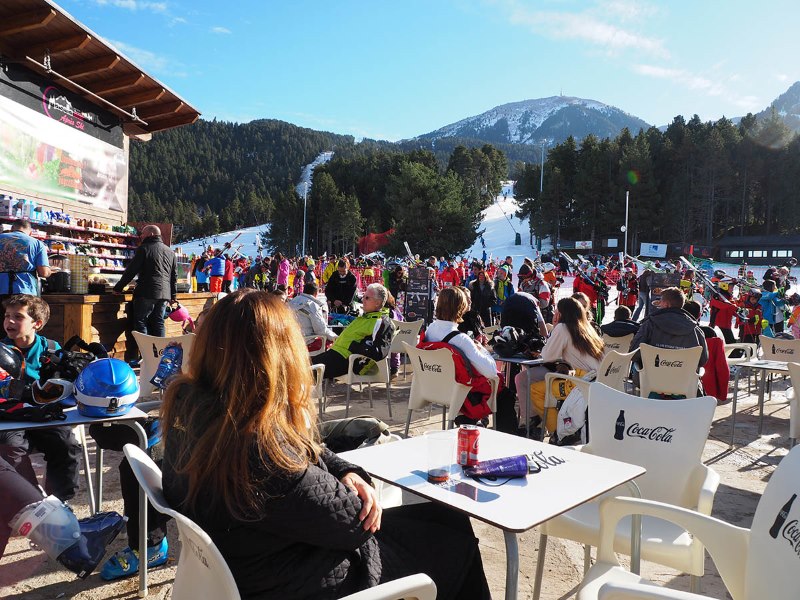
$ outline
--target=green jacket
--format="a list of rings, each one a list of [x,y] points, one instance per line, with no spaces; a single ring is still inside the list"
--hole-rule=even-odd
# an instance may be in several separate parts
[[[334,342],[331,348],[345,358],[354,353],[364,355],[370,359],[357,366],[357,372],[363,375],[370,374],[375,371],[375,361],[381,360],[388,356],[395,330],[388,308],[384,308],[379,311],[365,314],[357,318],[349,325],[344,330]]]

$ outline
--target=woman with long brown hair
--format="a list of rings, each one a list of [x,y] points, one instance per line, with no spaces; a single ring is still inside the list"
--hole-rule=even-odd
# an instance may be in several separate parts
[[[367,473],[333,454],[318,442],[314,408],[309,397],[312,385],[308,355],[296,321],[284,304],[268,293],[246,289],[224,297],[210,310],[195,342],[186,373],[169,386],[162,413],[165,443],[164,483],[167,500],[207,531],[228,563],[243,598],[335,598],[416,572],[425,572],[436,582],[439,598],[490,598],[476,541],[467,517],[427,503],[381,510]]]
[[[598,368],[604,352],[604,343],[591,324],[586,310],[580,302],[570,296],[558,301],[554,318],[554,327],[542,350],[541,358],[547,363],[564,360],[579,377]],[[515,379],[519,397],[522,403],[524,393],[529,393],[532,406],[538,414],[536,419],[539,423],[544,412],[544,380],[546,373],[552,371],[546,367],[532,367],[528,374],[523,370]],[[557,411],[550,411],[547,426],[548,431],[555,431]],[[526,389],[527,381],[531,382],[530,389]]]

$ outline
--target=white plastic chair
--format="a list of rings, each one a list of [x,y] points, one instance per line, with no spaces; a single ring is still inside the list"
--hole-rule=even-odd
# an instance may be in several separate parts
[[[127,444],[123,449],[135,476],[154,508],[158,511],[175,519],[181,542],[181,550],[171,596],[175,600],[193,600],[197,598],[208,598],[232,600],[240,600],[240,595],[234,579],[223,557],[207,533],[191,520],[169,506],[164,496],[161,471],[144,451],[132,444]],[[344,600],[399,600],[403,598],[418,600],[436,600],[436,586],[430,578],[423,574],[416,574],[371,588],[346,597]]]
[[[647,472],[636,480],[643,498],[674,504],[709,515],[720,479],[718,474],[703,464],[701,458],[717,403],[714,397],[706,397],[668,401],[643,398],[626,394],[599,383],[592,383],[589,389],[589,441],[581,451],[645,467]],[[702,544],[679,527],[658,519],[644,518],[642,522],[641,558],[689,573],[692,577],[692,589],[699,590],[699,578],[703,573],[704,557]],[[600,539],[599,506],[597,500],[575,508],[542,524],[533,599],[539,599],[548,535],[569,539],[585,544],[585,571],[588,570],[590,546],[597,546]],[[628,519],[617,527],[614,539],[614,550],[632,556],[632,565],[638,565],[640,557],[631,549],[631,523]],[[620,487],[604,496],[625,495]]]
[[[794,448],[780,463],[770,479],[756,509],[750,529],[741,528],[712,517],[679,507],[652,501],[629,498],[607,499],[601,505],[601,537],[597,562],[585,577],[578,595],[579,600],[709,600],[706,596],[660,587],[622,568],[615,557],[613,540],[617,522],[627,515],[638,514],[669,521],[690,532],[706,546],[732,600],[797,600],[800,588],[800,572],[796,547],[791,531],[800,516],[800,449]]]
[[[397,321],[393,319],[392,321],[395,327],[395,334],[392,341],[390,349],[390,353],[396,353],[405,354],[403,343],[407,343],[412,346],[416,346],[419,340],[419,334],[425,320],[409,322]],[[405,380],[407,373],[406,368],[406,362],[404,359],[403,364],[403,375]]]
[[[322,363],[316,365],[311,365],[312,377],[314,382],[311,397],[318,399],[319,413],[320,417],[324,415],[326,399],[324,393],[324,375],[325,367]]]
[[[630,378],[631,364],[636,352],[619,352],[615,350],[610,350],[604,356],[598,368],[596,381],[619,391],[626,391],[626,386]]]
[[[137,344],[142,360],[140,364],[139,382],[140,386],[140,397],[148,396],[156,389],[150,382],[157,369],[164,350],[170,343],[177,342],[183,347],[182,365],[186,365],[190,359],[193,342],[196,338],[195,334],[187,334],[169,337],[160,337],[147,335],[134,330],[133,336]]]
[[[642,368],[639,372],[640,384],[640,395],[645,398],[649,397],[650,393],[682,395],[689,399],[697,396],[699,383],[698,364],[703,350],[700,346],[682,349],[668,349],[656,347],[646,344],[642,344],[639,348],[641,352]]]
[[[791,340],[787,340],[779,338],[770,338],[762,335],[760,339],[761,347],[761,357],[763,360],[780,362],[796,362],[800,361],[800,339]],[[772,379],[776,374],[785,376],[785,372],[766,370],[762,372],[762,377],[769,377],[765,383],[769,386],[769,399],[771,402],[772,394]]]
[[[392,418],[391,392],[391,380],[389,368],[389,357],[375,362],[377,366],[377,373],[369,375],[361,375],[354,372],[356,360],[368,358],[359,354],[351,354],[348,358],[348,372],[344,376],[337,378],[337,381],[342,381],[347,385],[346,398],[346,408],[345,417],[349,417],[349,408],[352,385],[367,383],[370,406],[373,409],[372,384],[377,383],[385,384],[387,396],[388,414],[389,418]]]
[[[320,354],[326,351],[327,336],[323,335],[313,335],[309,336],[304,336],[304,340],[307,347],[308,346],[316,341],[320,341],[320,348],[317,350],[309,350],[309,356],[315,356]]]
[[[449,422],[450,426],[458,414],[470,390],[469,386],[457,382],[455,378],[455,367],[452,354],[446,347],[435,350],[424,350],[413,347],[405,343],[405,350],[411,361],[414,374],[411,385],[405,431],[405,436],[408,436],[413,410],[423,408],[431,404],[443,406],[442,419],[442,428],[446,429]],[[496,400],[499,378],[488,378],[492,386],[492,392],[488,402],[492,412],[496,412]]]
[[[604,345],[604,350],[606,353],[612,350],[622,353],[627,353],[634,336],[632,333],[627,335],[618,337],[614,337],[604,333],[602,337]]]
[[[738,391],[738,384],[739,372],[741,368],[739,365],[751,361],[757,354],[757,345],[753,343],[743,343],[739,342],[737,343],[725,344],[725,356],[728,367],[736,369],[737,374],[735,379],[734,396]],[[748,392],[750,392],[750,370],[748,370]],[[734,357],[730,356],[736,351],[741,356]]]

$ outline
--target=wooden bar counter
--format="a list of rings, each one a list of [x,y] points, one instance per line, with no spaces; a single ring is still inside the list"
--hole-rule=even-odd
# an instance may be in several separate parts
[[[107,348],[110,356],[126,360],[135,359],[137,352],[136,344],[130,333],[129,317],[125,307],[133,300],[132,294],[118,295],[111,293],[97,295],[63,294],[45,294],[41,297],[49,304],[51,313],[50,319],[41,332],[46,337],[62,344],[77,334],[87,342],[99,342]],[[178,293],[177,299],[189,312],[192,318],[196,319],[200,312],[213,304],[216,300],[216,294],[202,292],[198,293]],[[167,319],[165,323],[167,336],[180,335],[182,332],[180,323]]]

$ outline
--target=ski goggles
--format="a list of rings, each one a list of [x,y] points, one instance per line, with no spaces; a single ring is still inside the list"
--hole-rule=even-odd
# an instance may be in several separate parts
[[[31,387],[33,400],[36,404],[43,405],[59,402],[72,395],[74,390],[74,386],[72,382],[64,379],[49,379],[44,382],[36,381]]]

